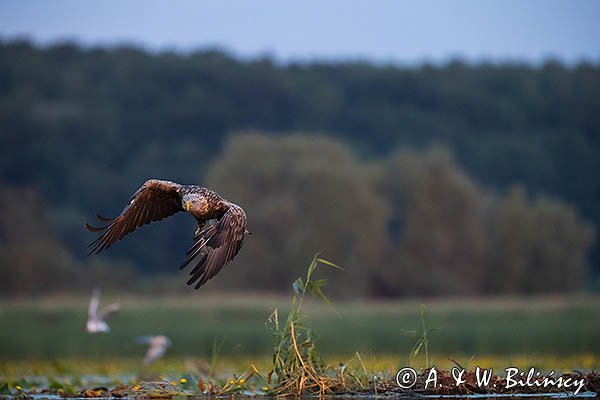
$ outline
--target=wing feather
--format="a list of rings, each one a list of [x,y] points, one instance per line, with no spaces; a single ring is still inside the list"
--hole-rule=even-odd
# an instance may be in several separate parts
[[[112,303],[101,310],[100,314],[100,318],[103,320],[116,313],[121,309],[121,307],[120,303]]]
[[[99,237],[89,245],[90,250],[89,254],[95,253],[97,254],[125,236],[140,227],[151,222],[161,220],[183,210],[181,203],[181,197],[180,190],[182,186],[173,182],[158,180],[148,180],[135,192],[131,198],[129,203],[117,218],[113,219],[107,218],[97,215],[98,219],[103,222],[110,222],[109,226],[97,227],[92,226],[86,222],[85,225],[87,229],[93,232],[102,232]]]
[[[98,232],[102,231],[108,227],[108,225],[106,225],[102,227],[94,227],[89,224],[86,221],[85,223],[86,229],[87,229],[92,232]]]
[[[113,218],[108,218],[104,217],[98,213],[96,213],[97,218],[101,221],[106,222],[111,222],[115,219]]]
[[[195,241],[188,251],[186,259],[180,269],[183,269],[193,261],[197,263],[190,273],[190,277],[187,283],[189,285],[195,285],[195,290],[203,285],[214,276],[237,255],[242,246],[246,231],[247,218],[243,209],[236,205],[230,203],[228,209],[217,223],[209,226],[193,237]]]
[[[94,288],[90,302],[90,304],[88,310],[88,315],[89,319],[96,319],[98,314],[99,303],[100,291],[98,288]]]

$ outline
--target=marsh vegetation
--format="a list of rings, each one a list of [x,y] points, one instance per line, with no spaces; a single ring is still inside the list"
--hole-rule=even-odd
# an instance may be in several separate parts
[[[330,264],[316,257],[308,268],[308,274],[294,281],[291,301],[278,297],[235,297],[227,299],[200,296],[159,299],[121,298],[124,310],[113,318],[111,334],[89,335],[84,333],[87,299],[59,298],[20,302],[3,302],[0,311],[1,332],[0,392],[7,394],[41,392],[61,395],[106,396],[230,394],[235,393],[249,395],[351,393],[399,390],[394,384],[394,374],[399,368],[409,365],[419,369],[434,365],[442,371],[456,366],[503,369],[509,366],[525,369],[532,367],[563,372],[588,371],[599,368],[600,321],[592,317],[600,311],[600,298],[547,298],[432,301],[425,307],[416,302],[340,303],[333,308],[328,301],[323,302],[325,282],[313,275],[318,263]],[[141,366],[144,349],[135,345],[134,338],[149,332],[167,334],[174,342],[165,359],[147,368]],[[304,298],[315,294],[317,299]]]

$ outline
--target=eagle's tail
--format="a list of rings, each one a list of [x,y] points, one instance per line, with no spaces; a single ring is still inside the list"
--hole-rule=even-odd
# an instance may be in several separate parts
[[[186,258],[182,265],[180,266],[180,270],[183,270],[204,248],[208,242],[217,232],[217,224],[211,224],[194,235],[194,244],[188,249],[186,254]],[[205,260],[200,260],[199,266]],[[206,254],[203,255],[206,257]],[[190,272],[193,273],[194,271]]]
[[[190,273],[190,278],[187,283],[189,285],[195,284],[195,288],[197,289],[218,273],[220,269],[231,261],[237,254],[242,246],[244,237],[248,232],[246,228],[246,215],[243,209],[235,204],[229,203],[229,207],[218,222],[203,229],[194,236],[194,243],[187,252],[187,256],[180,269],[184,268],[194,260],[198,262]]]

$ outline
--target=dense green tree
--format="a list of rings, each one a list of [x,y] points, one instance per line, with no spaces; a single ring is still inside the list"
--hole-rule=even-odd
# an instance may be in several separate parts
[[[365,296],[368,292],[371,269],[382,262],[381,258],[387,239],[385,227],[388,211],[386,200],[374,193],[363,167],[345,146],[329,139],[294,135],[281,138],[258,133],[250,133],[233,137],[227,144],[221,157],[215,161],[208,178],[210,185],[245,208],[249,217],[249,228],[252,233],[233,270],[224,276],[222,282],[236,288],[257,288],[271,290],[281,290],[303,271],[312,254],[324,249],[324,256],[345,267],[344,273],[336,272],[330,290],[346,296]]]
[[[589,224],[582,221],[573,208],[559,201],[542,196],[530,203],[522,186],[514,186],[505,197],[492,207],[490,215],[491,251],[490,265],[487,269],[487,286],[490,291],[506,293],[572,292],[582,288],[588,272],[585,255],[594,240],[594,230]]]
[[[388,251],[388,263],[382,267],[375,291],[394,295],[403,294],[477,294],[481,292],[486,261],[487,241],[485,233],[485,197],[481,190],[456,164],[450,152],[437,146],[421,154],[402,150],[392,157],[387,167],[384,187],[391,201],[394,212],[391,222],[392,245]]]
[[[48,210],[36,191],[32,188],[8,187],[0,191],[0,280],[3,286],[2,295],[10,295],[23,296],[64,290],[68,282],[76,281],[77,273],[73,260],[68,251],[53,235],[48,220]]]
[[[518,182],[533,193],[559,199],[577,210],[578,220],[600,224],[600,156],[600,66],[587,63],[567,67],[551,60],[539,66],[512,63],[471,65],[456,61],[444,64],[407,67],[350,62],[328,63],[277,64],[268,58],[241,60],[218,50],[207,50],[184,54],[168,52],[152,53],[131,47],[83,48],[70,42],[41,48],[26,41],[0,41],[0,181],[4,185],[33,187],[48,208],[48,223],[57,243],[83,265],[86,245],[93,236],[83,231],[82,222],[98,211],[109,216],[118,214],[133,191],[149,176],[202,185],[214,181],[206,175],[233,133],[258,128],[282,137],[294,132],[326,136],[347,145],[356,154],[362,180],[374,182],[370,173],[372,164],[383,162],[403,148],[421,150],[439,142],[455,155],[460,175],[473,177],[474,194],[484,188],[502,193]],[[147,275],[173,273],[190,239],[193,221],[178,216],[137,232],[138,239],[119,242],[100,262],[134,265]],[[426,240],[413,232],[415,225],[395,210],[413,195],[391,197],[393,216],[386,227],[386,238],[399,247],[408,246],[403,240]],[[600,246],[595,242],[590,249],[581,238],[581,248],[587,249],[593,270],[600,272]],[[391,262],[388,253],[383,264],[399,265],[410,273],[416,257]],[[431,267],[443,260],[458,259],[442,250],[424,262]],[[431,225],[440,237],[451,234],[449,228]],[[452,285],[452,291],[471,292],[472,285]],[[456,183],[455,193],[462,191],[472,192]],[[424,189],[416,184],[410,188],[415,194]],[[348,226],[365,224],[348,220]],[[396,185],[403,183],[398,171]]]

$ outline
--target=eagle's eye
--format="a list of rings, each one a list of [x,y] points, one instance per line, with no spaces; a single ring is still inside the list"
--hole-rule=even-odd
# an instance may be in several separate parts
[[[190,194],[189,194],[182,196],[182,203],[184,204],[187,202],[194,203],[197,201],[197,197]]]

